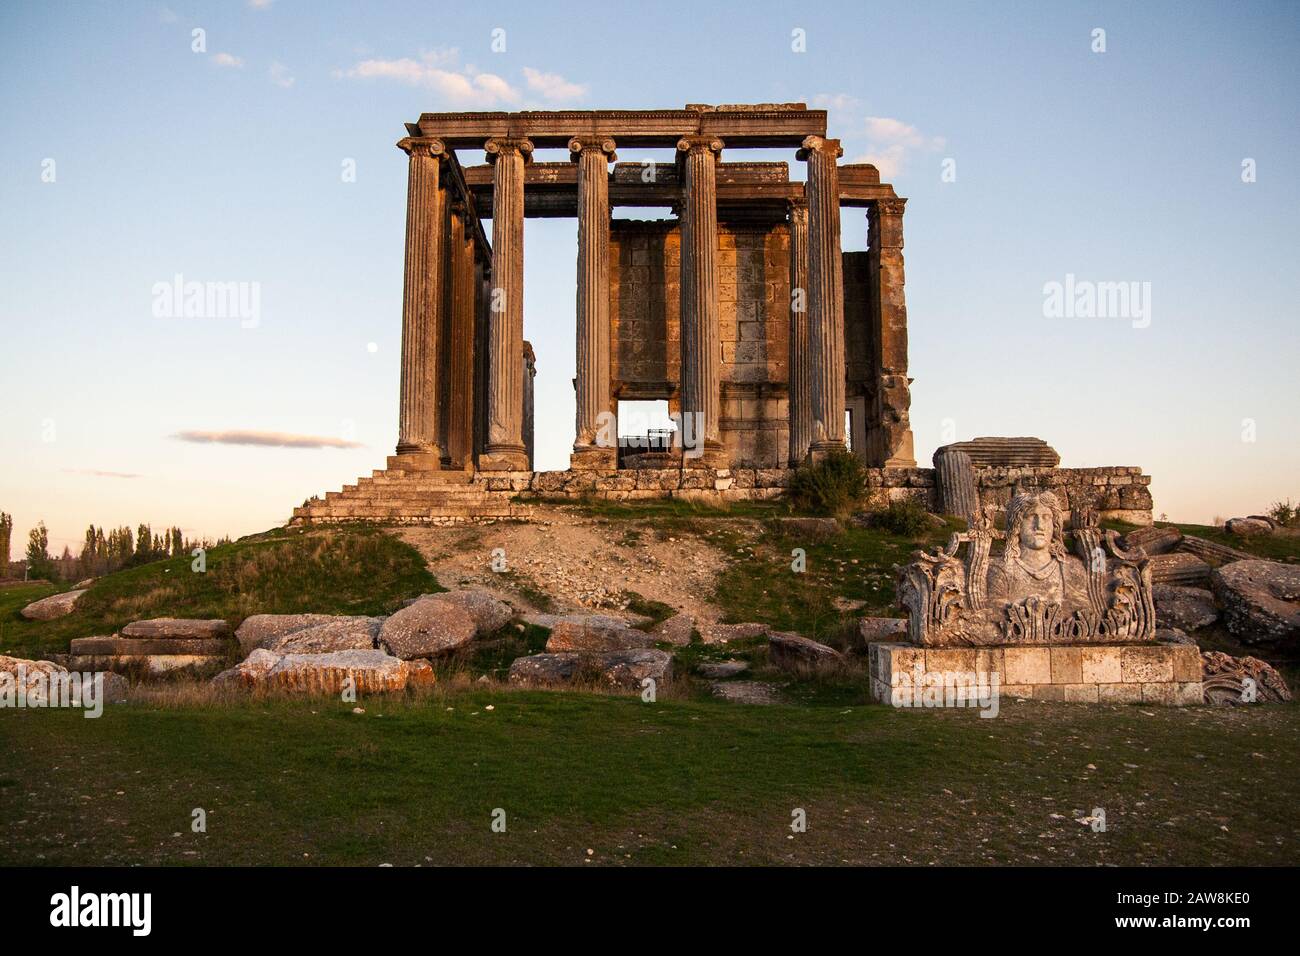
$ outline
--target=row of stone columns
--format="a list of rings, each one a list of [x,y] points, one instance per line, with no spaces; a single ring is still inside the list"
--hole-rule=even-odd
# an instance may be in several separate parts
[[[468,209],[449,204],[440,177],[448,151],[439,139],[409,138],[398,143],[410,156],[398,454],[422,455],[458,467],[468,467],[477,446],[482,470],[525,470],[531,465],[525,443],[523,307],[524,171],[534,149],[527,139],[492,139],[484,146],[494,169],[491,281],[475,256]],[[838,141],[811,135],[798,153],[808,164],[805,203],[794,203],[791,214],[790,459],[792,463],[845,447],[844,313],[837,159],[843,154]],[[697,136],[678,141],[682,160],[680,316],[682,430],[688,447],[716,460],[721,456],[721,355],[717,278],[717,161],[724,144],[717,138]],[[613,412],[610,388],[610,215],[607,165],[616,159],[611,139],[576,137],[568,145],[578,168],[577,356],[574,467],[611,467],[616,457],[601,414]],[[874,426],[868,437],[869,456],[901,465],[911,453],[907,421],[906,316],[902,303],[901,200],[881,200],[871,209],[871,257],[878,290],[873,318],[882,331],[881,378]]]

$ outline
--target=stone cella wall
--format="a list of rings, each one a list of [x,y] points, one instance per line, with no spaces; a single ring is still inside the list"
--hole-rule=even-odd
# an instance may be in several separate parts
[[[750,468],[708,469],[688,467],[684,469],[663,469],[518,473],[474,479],[486,482],[487,490],[524,494],[626,498],[664,497],[665,492],[715,491],[725,500],[778,498],[788,486],[791,470],[783,468]],[[1102,519],[1121,520],[1136,524],[1150,524],[1152,503],[1149,491],[1150,478],[1137,467],[1120,466],[1093,468],[989,468],[976,471],[981,504],[1005,507],[1015,486],[1053,490],[1067,513],[1082,505],[1097,511]],[[920,468],[900,469],[867,469],[868,486],[878,499],[917,498],[930,510],[938,508],[934,469]]]

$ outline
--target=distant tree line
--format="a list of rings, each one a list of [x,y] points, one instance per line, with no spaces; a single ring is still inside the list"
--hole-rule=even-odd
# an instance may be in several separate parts
[[[50,555],[47,529],[43,521],[30,530],[25,557],[26,576],[30,579],[73,580],[100,576],[124,568],[191,554],[195,548],[209,548],[230,542],[228,536],[216,540],[186,538],[179,527],[170,527],[156,533],[149,524],[140,524],[134,532],[128,525],[106,531],[102,526],[87,526],[80,554],[74,555],[67,545],[57,559]],[[12,529],[12,517],[0,511],[0,578],[8,571],[12,576],[22,577],[24,569],[21,563],[15,570],[10,564]]]

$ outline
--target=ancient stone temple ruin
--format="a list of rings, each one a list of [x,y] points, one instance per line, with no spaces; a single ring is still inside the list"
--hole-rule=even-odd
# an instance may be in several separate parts
[[[687,492],[729,499],[779,497],[794,465],[847,447],[868,466],[872,487],[891,497],[917,496],[937,510],[941,498],[974,494],[974,504],[1007,502],[1013,486],[1041,486],[1106,515],[1150,522],[1150,498],[1138,468],[1061,469],[1055,452],[990,438],[981,460],[952,458],[954,490],[940,487],[945,472],[916,467],[911,430],[903,256],[904,200],[867,164],[842,164],[839,141],[828,137],[825,112],[794,103],[645,110],[424,114],[397,145],[409,156],[399,418],[396,451],[382,471],[294,510],[296,524],[366,519],[436,523],[527,516],[529,496],[659,497]],[[523,226],[525,217],[577,217],[575,419],[569,470],[537,473],[532,466],[533,350],[524,339]],[[670,434],[619,439],[619,402],[664,400],[675,425]],[[865,208],[867,252],[841,251],[841,208]],[[787,162],[740,162],[745,149],[789,150],[806,175],[792,180]],[[618,162],[616,149],[675,149],[676,162]],[[673,218],[644,221],[611,217],[617,207],[672,208]],[[533,162],[535,149],[568,149],[568,162]],[[461,165],[473,151],[486,159],[482,165]]]

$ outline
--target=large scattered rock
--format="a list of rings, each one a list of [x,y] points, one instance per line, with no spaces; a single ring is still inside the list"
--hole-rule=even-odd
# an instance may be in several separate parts
[[[106,670],[110,668],[127,671],[136,677],[147,678],[170,676],[185,674],[200,677],[206,677],[218,672],[229,659],[226,655],[188,654],[126,654],[94,655],[70,655],[68,665],[71,670]]]
[[[571,616],[558,619],[554,625],[546,645],[547,652],[602,652],[653,647],[657,640],[655,636],[629,627],[620,620],[598,615],[588,616]]]
[[[1250,703],[1289,702],[1292,696],[1281,674],[1266,662],[1254,657],[1234,657],[1222,652],[1207,651],[1202,653],[1204,699],[1207,704],[1231,706]],[[1246,679],[1253,681],[1252,693],[1247,693]]]
[[[1300,633],[1300,567],[1262,560],[1251,559],[1231,563],[1214,570],[1211,579],[1213,590],[1223,607],[1223,617],[1228,630],[1246,644],[1293,642]]]
[[[246,656],[258,648],[268,648],[280,637],[309,627],[327,623],[336,619],[334,615],[318,614],[258,614],[246,618],[235,632],[242,651]]]
[[[265,683],[270,687],[297,693],[332,695],[342,693],[348,680],[358,694],[405,690],[409,672],[406,662],[379,649],[343,651],[325,654],[284,655],[266,676]]]
[[[1153,584],[1170,584],[1195,587],[1205,585],[1209,580],[1211,566],[1199,556],[1181,551],[1170,552],[1150,557],[1149,565]]]
[[[21,611],[22,616],[30,620],[46,621],[56,619],[65,616],[73,611],[77,602],[87,589],[76,589],[49,596],[27,605]]]
[[[908,620],[904,618],[864,617],[859,619],[859,636],[866,643],[877,641],[895,641],[905,639],[908,631]]]
[[[477,633],[478,625],[468,611],[454,603],[430,598],[420,600],[388,617],[380,629],[378,643],[393,655],[404,660],[429,657],[451,652],[471,642]]]
[[[514,618],[514,610],[510,605],[484,590],[462,590],[444,592],[425,596],[425,599],[442,602],[459,607],[466,611],[475,622],[479,636],[488,636],[497,632]]]
[[[340,617],[287,633],[271,640],[266,649],[283,654],[318,654],[349,650],[373,650],[383,618],[358,616],[354,617]]]
[[[1133,550],[1140,547],[1148,556],[1167,553],[1174,550],[1182,541],[1184,535],[1176,528],[1167,526],[1161,527],[1150,525],[1130,532],[1124,536],[1123,543],[1124,550]]]
[[[184,655],[217,656],[226,654],[232,648],[228,639],[162,639],[124,638],[113,635],[78,638],[70,640],[70,654],[76,656],[153,656]]]
[[[833,648],[797,634],[785,632],[774,632],[770,635],[768,649],[769,659],[772,664],[784,670],[816,669],[837,666],[843,662],[843,655]]]
[[[215,639],[229,636],[230,628],[226,621],[219,619],[157,618],[130,623],[122,629],[121,636],[131,638],[170,639]]]
[[[781,697],[778,690],[770,684],[756,681],[723,681],[710,685],[710,692],[714,697],[734,703],[757,705],[770,705],[780,703]]]
[[[15,695],[19,693],[18,680],[22,682],[21,694],[27,706],[47,706],[51,703],[69,703],[73,706],[84,706],[90,703],[79,691],[83,683],[70,681],[70,669],[50,661],[36,661],[0,656],[0,673],[12,675]],[[129,688],[128,680],[112,671],[72,668],[82,674],[93,673],[92,679],[100,681],[103,703],[117,703],[126,700]],[[58,683],[66,680],[67,696]]]
[[[1223,528],[1229,533],[1241,537],[1258,537],[1271,535],[1273,531],[1272,523],[1265,520],[1253,518],[1239,518],[1228,519]]]
[[[737,676],[750,668],[748,662],[740,660],[725,660],[714,662],[702,662],[697,665],[696,670],[703,677],[713,680],[723,680]]]
[[[594,654],[572,653],[547,653],[518,658],[511,665],[508,679],[513,683],[536,685],[563,685],[580,681],[632,690],[642,690],[642,680],[649,678],[660,684],[672,679],[672,655],[652,647]]]
[[[248,686],[252,686],[262,683],[283,656],[263,648],[254,648],[246,659],[234,667],[218,674],[214,679],[215,683],[227,683]]]
[[[653,631],[656,641],[670,644],[674,646],[685,646],[690,644],[695,626],[695,619],[691,614],[679,613],[668,618],[655,627]]]
[[[763,623],[750,623],[728,624],[713,623],[700,625],[701,639],[704,644],[725,644],[741,640],[760,638],[766,636],[771,629]]]
[[[1174,628],[1186,631],[1194,631],[1212,624],[1218,620],[1219,615],[1213,592],[1205,589],[1173,585],[1158,584],[1153,586],[1152,593],[1156,609],[1157,625],[1161,628]]]
[[[1196,556],[1207,562],[1218,564],[1241,560],[1254,560],[1256,556],[1225,545],[1192,535],[1185,535],[1179,545],[1179,552],[1185,552]]]

